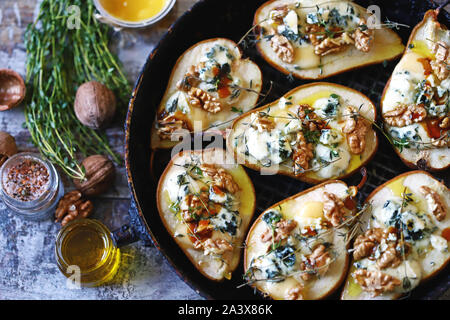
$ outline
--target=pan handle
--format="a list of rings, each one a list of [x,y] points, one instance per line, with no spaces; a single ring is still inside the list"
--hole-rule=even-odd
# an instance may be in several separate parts
[[[132,197],[130,204],[128,212],[130,216],[130,223],[122,226],[119,228],[111,232],[113,239],[118,247],[122,247],[141,240],[144,242],[144,246],[153,246],[152,241],[145,226],[143,221],[138,212],[134,199]]]

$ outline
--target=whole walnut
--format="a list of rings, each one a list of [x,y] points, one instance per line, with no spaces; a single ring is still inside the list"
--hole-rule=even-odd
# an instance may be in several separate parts
[[[14,138],[10,134],[6,132],[0,131],[0,166],[10,157],[18,152],[17,146]]]
[[[103,128],[111,122],[114,116],[116,109],[116,100],[113,92],[104,85],[96,81],[91,81],[81,85],[78,89],[76,95],[74,106],[75,113],[80,122],[86,126],[95,129]]]
[[[90,156],[83,160],[82,165],[84,167],[86,176],[85,180],[75,179],[73,181],[77,189],[81,191],[85,196],[93,196],[98,195],[106,191],[113,183],[115,176],[115,168],[113,162],[106,157],[102,155],[94,155]]]

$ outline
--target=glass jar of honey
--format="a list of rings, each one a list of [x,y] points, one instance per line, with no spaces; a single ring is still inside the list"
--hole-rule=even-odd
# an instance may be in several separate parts
[[[108,228],[99,221],[92,219],[78,219],[70,222],[60,230],[57,236],[55,248],[55,254],[58,267],[65,276],[75,282],[79,281],[78,286],[92,287],[100,285],[112,280],[118,270],[120,262],[120,251],[111,234]]]
[[[105,20],[119,26],[134,28],[147,26],[157,22],[170,12],[176,1],[177,0],[94,0],[95,6]]]

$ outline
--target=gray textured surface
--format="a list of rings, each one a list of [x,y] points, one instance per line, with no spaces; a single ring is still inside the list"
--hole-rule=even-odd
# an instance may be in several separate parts
[[[144,247],[139,244],[134,244],[121,249],[121,254],[122,259],[119,271],[111,283],[96,288],[68,289],[65,278],[56,266],[53,252],[55,235],[60,227],[52,222],[28,222],[13,216],[1,205],[0,213],[2,217],[0,221],[0,248],[2,248],[2,254],[0,258],[0,299],[143,299],[196,299],[200,297],[174,274],[159,252],[154,248]],[[123,215],[126,205],[114,205],[109,207],[97,206],[107,212],[109,208],[113,215]]]
[[[138,243],[122,248],[122,260],[118,273],[111,283],[95,288],[69,289],[66,285],[66,279],[60,272],[55,263],[54,248],[55,237],[61,226],[51,221],[37,222],[27,221],[12,215],[0,201],[0,299],[188,299],[202,299],[199,295],[178,278],[158,250]],[[26,56],[23,43],[23,32],[27,24],[33,20],[36,14],[36,7],[40,1],[30,0],[0,0],[0,68],[12,68],[24,76]],[[195,1],[194,0],[179,1],[169,15],[158,24],[148,29],[131,32],[126,31],[116,35],[115,45],[130,80],[134,83],[139,71],[151,49],[172,22]],[[128,222],[129,217],[127,213],[130,195],[126,181],[125,171],[123,167],[118,167],[118,173],[113,189],[99,199],[94,199],[95,211],[92,217],[100,220],[113,230]],[[6,131],[15,136],[20,151],[36,150],[30,145],[28,131],[21,126],[24,120],[22,105],[18,108],[0,113],[0,131]],[[120,123],[106,131],[116,151],[123,153],[123,130]],[[71,182],[65,181],[66,188],[72,188]]]

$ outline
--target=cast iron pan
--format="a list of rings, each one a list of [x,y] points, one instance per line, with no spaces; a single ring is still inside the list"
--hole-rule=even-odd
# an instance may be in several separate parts
[[[265,1],[251,0],[201,0],[174,23],[150,55],[135,86],[129,106],[126,124],[126,165],[129,184],[133,196],[130,210],[131,226],[120,231],[129,237],[129,241],[140,239],[153,244],[163,253],[178,275],[201,295],[211,299],[262,299],[251,287],[236,288],[243,283],[242,277],[243,271],[242,262],[234,273],[232,280],[219,283],[208,280],[200,274],[169,235],[161,222],[156,206],[156,188],[159,177],[170,158],[170,150],[153,152],[150,148],[150,129],[155,116],[155,112],[164,92],[172,69],[178,57],[193,44],[208,38],[223,37],[237,41],[251,28],[254,12]],[[398,60],[348,72],[324,80],[346,85],[362,92],[378,105],[383,88]],[[284,176],[260,176],[258,172],[246,169],[254,184],[257,197],[256,217],[270,205],[312,186]],[[423,17],[426,10],[437,7],[433,3],[422,0],[413,1],[398,0],[394,1],[356,1],[365,7],[376,3],[381,9],[382,21],[389,20],[408,25],[411,28],[401,28],[397,31],[405,44],[412,29]],[[376,187],[399,174],[409,170],[400,160],[386,140],[382,136],[376,157],[367,166],[369,178],[362,192],[362,199]],[[266,102],[273,101],[292,88],[311,81],[294,80],[282,74],[267,64],[257,53],[250,40],[248,47],[243,48],[244,56],[248,56],[260,66],[264,80],[263,92],[267,90],[270,80],[274,81],[274,86]],[[447,267],[439,276],[413,291],[411,297],[418,299],[434,299],[443,294],[450,286],[450,276]],[[448,186],[449,172],[434,175],[439,179],[443,179]],[[359,177],[357,175],[345,180],[350,185],[357,184]],[[449,25],[449,15],[443,12],[441,16],[442,23]],[[339,290],[331,298],[339,298]]]

